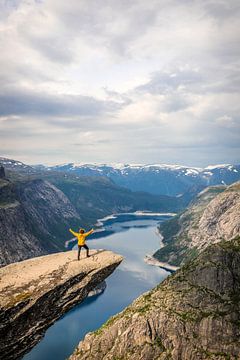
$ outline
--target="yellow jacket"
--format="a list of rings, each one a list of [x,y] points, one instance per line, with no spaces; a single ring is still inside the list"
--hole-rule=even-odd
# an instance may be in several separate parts
[[[77,236],[78,244],[79,245],[81,246],[85,244],[86,238],[88,235],[92,234],[94,230],[93,229],[88,232],[82,234],[80,233],[75,232],[70,229],[69,230],[76,238]]]

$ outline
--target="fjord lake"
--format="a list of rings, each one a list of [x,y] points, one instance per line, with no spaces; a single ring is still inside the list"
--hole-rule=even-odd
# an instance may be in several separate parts
[[[24,356],[24,360],[50,360],[54,359],[63,360],[72,354],[75,348],[88,332],[97,330],[100,327],[112,316],[121,311],[140,295],[149,290],[164,280],[171,273],[159,267],[149,265],[143,260],[147,254],[152,255],[159,247],[161,239],[157,230],[157,226],[162,222],[168,219],[172,215],[168,214],[148,213],[137,212],[126,214],[117,214],[98,221],[97,231],[89,237],[87,243],[90,249],[108,249],[121,255],[125,258],[120,265],[111,276],[106,279],[107,287],[100,295],[93,296],[88,298],[83,302],[68,312],[47,330],[44,337],[29,353]],[[81,258],[86,256],[85,249],[82,249]],[[69,247],[76,248],[76,243],[69,243]]]

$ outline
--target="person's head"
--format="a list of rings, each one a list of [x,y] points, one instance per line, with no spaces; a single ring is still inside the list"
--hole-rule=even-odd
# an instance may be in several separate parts
[[[84,229],[80,228],[79,231],[79,233],[83,234],[85,232]]]

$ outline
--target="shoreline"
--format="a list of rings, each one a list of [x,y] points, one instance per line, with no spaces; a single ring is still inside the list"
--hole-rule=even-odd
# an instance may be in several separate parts
[[[164,237],[163,236],[161,232],[160,233],[160,228],[159,224],[156,228],[155,232],[157,236],[158,236],[160,241],[159,244],[159,249],[163,248],[165,246],[163,242]]]
[[[170,272],[174,272],[178,270],[179,268],[179,267],[168,264],[169,263],[162,262],[156,259],[152,256],[150,255],[146,255],[144,259],[145,262],[149,265],[153,266],[157,266],[165,270]]]
[[[176,214],[177,213],[169,212],[163,213],[157,212],[143,211],[139,210],[134,212],[118,213],[115,213],[108,215],[103,218],[99,219],[97,219],[95,226],[103,226],[104,222],[111,219],[115,219],[120,215],[126,215],[145,216],[175,216]]]
[[[161,268],[170,272],[174,272],[178,270],[180,268],[178,267],[165,262],[160,261],[155,258],[151,255],[149,255],[147,254],[144,259],[145,262],[149,265],[153,266],[157,266]],[[161,249],[165,246],[163,242],[164,237],[163,236],[160,231],[160,226],[157,226],[155,233],[156,233],[160,240],[159,245],[159,249]]]

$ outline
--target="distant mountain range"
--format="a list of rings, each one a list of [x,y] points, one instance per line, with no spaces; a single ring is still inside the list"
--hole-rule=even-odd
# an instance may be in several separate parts
[[[228,185],[239,180],[240,178],[240,165],[233,165],[229,164],[209,166],[205,168],[190,167],[175,165],[156,164],[154,165],[137,165],[119,164],[113,165],[99,164],[80,164],[68,163],[70,164],[59,165],[47,168],[52,170],[59,171],[70,172],[78,175],[91,176],[104,176],[109,178],[117,184],[128,188],[134,191],[146,191],[155,194],[160,194],[172,196],[177,196],[186,192],[193,187],[203,188],[207,186],[221,184]]]
[[[155,194],[174,196],[178,196],[195,189],[194,194],[208,186],[223,184],[228,185],[240,180],[240,165],[225,164],[217,165],[212,165],[205,168],[183,166],[179,165],[153,164],[154,165],[124,164],[81,164],[70,163],[48,167],[43,165],[30,166],[14,160],[4,158],[0,158],[0,162],[5,168],[20,171],[29,174],[38,173],[42,171],[53,171],[69,173],[79,176],[98,176],[110,178],[116,184],[127,188],[133,191],[143,191]]]

